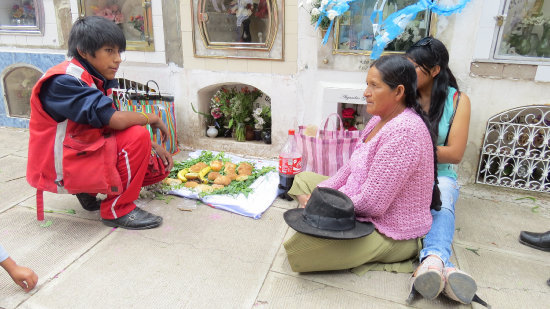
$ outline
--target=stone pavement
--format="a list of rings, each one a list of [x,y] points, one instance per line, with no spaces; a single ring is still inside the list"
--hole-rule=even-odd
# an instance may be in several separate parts
[[[0,127],[0,241],[17,263],[33,268],[39,277],[39,284],[32,292],[24,293],[0,268],[0,308],[406,308],[408,275],[373,271],[360,277],[347,271],[305,274],[292,273],[281,243],[293,233],[282,219],[283,212],[297,204],[277,199],[258,221],[198,204],[194,201],[171,196],[162,200],[138,200],[140,207],[165,217],[161,228],[143,231],[112,229],[101,224],[98,212],[86,212],[79,205],[75,197],[68,195],[45,194],[45,207],[60,212],[45,214],[52,224],[44,227],[35,219],[35,191],[25,181],[28,130]],[[495,308],[550,308],[550,287],[545,284],[550,277],[550,253],[536,250],[519,244],[517,240],[520,230],[543,231],[550,229],[550,203],[549,195],[477,185],[469,185],[462,188],[456,212],[457,217],[453,261],[476,278],[479,287],[478,294]],[[413,308],[483,308],[476,304],[472,306],[458,305],[442,296],[434,301],[418,300],[413,304]],[[197,209],[181,212],[181,206]],[[76,214],[62,213],[67,210],[75,210]],[[536,199],[522,199],[529,195]],[[184,159],[183,153],[176,158]]]

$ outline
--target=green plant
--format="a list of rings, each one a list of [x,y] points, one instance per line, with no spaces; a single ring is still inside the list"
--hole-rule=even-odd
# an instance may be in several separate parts
[[[229,126],[230,128],[234,125],[239,123],[244,124],[252,124],[253,102],[261,95],[260,91],[256,89],[250,90],[246,87],[242,87],[240,91],[236,91],[233,97],[229,100],[230,102],[231,118],[229,122]]]
[[[322,0],[309,0],[305,3],[308,7],[303,6],[310,15],[310,23],[315,26],[318,22],[321,13],[320,9],[322,4]],[[319,28],[324,29],[322,30],[327,30],[331,22],[327,15],[323,16],[320,23],[319,24]]]
[[[253,113],[254,121],[254,126],[256,130],[269,129],[271,128],[271,109],[269,105],[264,105],[263,107],[259,107],[255,109]]]
[[[214,117],[212,115],[201,112],[196,110],[193,104],[194,103],[190,103],[193,111],[198,114],[204,117],[207,124],[208,125],[212,125],[214,121]]]

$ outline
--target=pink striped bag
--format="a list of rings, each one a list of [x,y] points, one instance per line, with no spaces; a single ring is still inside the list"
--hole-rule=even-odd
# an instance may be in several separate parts
[[[338,169],[344,165],[349,159],[356,145],[360,138],[362,131],[345,131],[342,120],[336,112],[327,117],[322,130],[318,130],[317,136],[306,136],[304,133],[306,126],[299,126],[298,134],[295,135],[296,142],[302,154],[302,171],[311,171],[320,174],[330,176],[334,175]],[[327,130],[329,118],[336,116],[337,120],[335,121],[334,130]]]

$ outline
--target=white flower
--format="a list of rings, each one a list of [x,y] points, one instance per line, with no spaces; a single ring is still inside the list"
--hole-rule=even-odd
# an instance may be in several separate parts
[[[300,1],[298,7],[303,7],[304,5],[303,1]]]
[[[262,110],[262,109],[263,108],[259,107],[255,109],[253,113],[255,117],[256,116],[259,116],[261,114]]]
[[[334,10],[329,10],[327,13],[328,18],[331,20],[332,20],[336,17],[338,16],[338,12]]]
[[[326,6],[328,4],[329,0],[322,0],[321,3],[322,6]]]
[[[311,11],[311,15],[318,15],[320,14],[320,10],[317,8],[313,8]]]

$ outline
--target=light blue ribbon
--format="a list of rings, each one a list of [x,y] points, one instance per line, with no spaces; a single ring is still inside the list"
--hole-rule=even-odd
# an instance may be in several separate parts
[[[381,24],[379,28],[379,33],[383,33],[376,36],[376,42],[372,50],[371,59],[378,59],[387,45],[401,34],[409,23],[416,18],[417,14],[422,11],[429,10],[439,15],[449,16],[449,15],[460,12],[470,0],[462,0],[456,5],[448,7],[444,7],[436,4],[429,0],[419,0],[416,4],[412,4],[400,10],[395,12],[386,18]]]
[[[324,16],[328,17],[329,13],[335,14],[333,19],[332,19],[325,35],[322,41],[323,44],[326,44],[330,35],[334,22],[335,18],[339,16],[348,11],[350,7],[348,3],[355,1],[356,0],[328,0],[327,4],[319,9],[321,13],[315,26],[315,29],[317,29],[322,20]]]

